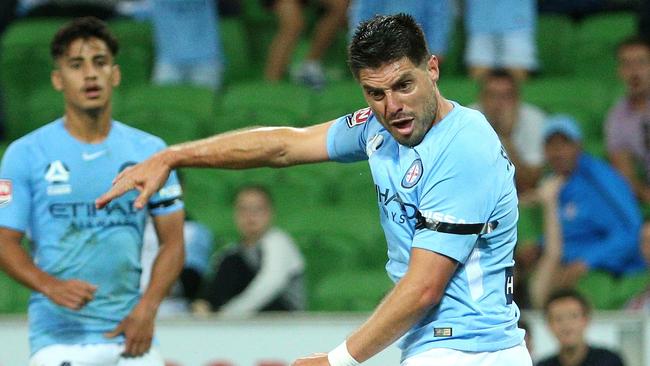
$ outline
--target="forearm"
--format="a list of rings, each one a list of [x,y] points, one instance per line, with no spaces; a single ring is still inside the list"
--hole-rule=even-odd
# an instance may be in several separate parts
[[[354,359],[360,362],[364,362],[390,345],[403,335],[419,320],[423,317],[426,312],[438,303],[439,299],[434,299],[431,293],[420,284],[410,280],[405,276],[384,299],[367,321],[347,339],[347,348]]]
[[[269,167],[280,167],[326,160],[325,141],[326,128],[323,124],[307,128],[273,127],[255,128],[230,132],[195,141],[172,146],[161,153],[163,157],[171,168],[184,167],[210,167],[232,169],[241,169],[268,166]]]
[[[162,301],[167,295],[173,283],[175,282],[183,267],[184,261],[184,249],[182,243],[174,245],[161,243],[160,249],[152,268],[151,279],[147,288],[144,293],[140,302],[142,305],[155,312]]]
[[[0,265],[5,272],[11,277],[25,286],[35,291],[45,293],[48,285],[52,280],[52,276],[38,268],[34,263],[32,259],[26,251],[21,247],[20,242],[2,240],[0,247]]]

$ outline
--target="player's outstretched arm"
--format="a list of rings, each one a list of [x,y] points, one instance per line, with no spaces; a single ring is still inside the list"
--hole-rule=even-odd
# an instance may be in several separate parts
[[[183,167],[207,167],[231,169],[242,169],[258,167],[280,167],[324,161],[328,160],[326,136],[332,121],[305,128],[277,127],[265,127],[229,132],[204,139],[172,146],[158,153],[141,163],[126,169],[114,180],[112,188],[96,200],[97,207],[102,208],[113,199],[132,189],[138,189],[140,193],[134,204],[136,208],[143,208],[150,196],[163,185],[172,169]]]
[[[457,262],[450,258],[425,249],[413,248],[408,271],[376,309],[367,321],[348,338],[345,344],[348,353],[357,362],[364,362],[387,347],[403,335],[432,307],[438,304],[442,297],[447,285],[457,268]],[[316,354],[309,357],[298,359],[291,366],[314,366],[327,365],[336,366],[350,363],[340,361],[328,364],[328,354]],[[330,353],[331,358],[333,353],[340,354],[336,350]]]
[[[94,294],[97,287],[89,283],[79,280],[72,279],[68,280],[61,280],[54,277],[43,271],[36,266],[29,255],[22,247],[20,243],[23,236],[22,232],[6,228],[0,228],[0,267],[10,276],[27,287],[35,291],[42,293],[55,303],[73,310],[78,310],[94,298]]]

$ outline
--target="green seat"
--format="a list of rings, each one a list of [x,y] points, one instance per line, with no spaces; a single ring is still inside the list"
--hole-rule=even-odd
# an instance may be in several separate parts
[[[380,302],[390,290],[393,285],[386,275],[385,271],[378,269],[373,271],[348,269],[343,271],[338,271],[329,275],[320,281],[311,299],[310,310],[333,311],[361,311],[365,312],[372,311]]]
[[[9,27],[3,37],[0,53],[0,79],[4,93],[6,113],[8,121],[8,132],[9,138],[14,139],[22,135],[25,129],[21,126],[28,111],[28,99],[35,90],[50,87],[50,75],[53,65],[50,54],[50,41],[59,27],[64,23],[67,19],[29,19],[15,22]]]
[[[540,63],[540,71],[542,75],[546,77],[550,76],[571,75],[575,70],[575,58],[576,34],[574,26],[570,18],[564,15],[546,14],[541,14],[538,19],[537,28],[537,46]]]
[[[448,78],[442,77],[438,84],[441,94],[447,98],[458,102],[463,105],[468,105],[476,101],[479,89],[477,83],[472,79],[465,77],[460,77]]]
[[[616,47],[621,40],[636,33],[637,23],[637,14],[632,12],[622,12],[618,13],[608,13],[588,17],[578,26],[575,56],[576,74],[580,76],[598,78],[602,81],[616,81]]]
[[[313,123],[328,121],[359,110],[368,106],[364,98],[362,89],[356,81],[344,81],[329,83],[326,88],[317,94],[316,102],[313,111],[314,119]]]
[[[22,314],[26,313],[30,294],[29,290],[12,279],[2,271],[0,271],[0,292],[3,296],[0,296],[0,314]]]
[[[127,88],[149,83],[151,77],[154,57],[154,53],[152,35],[152,25],[148,22],[140,22],[132,20],[121,19],[112,21],[109,24],[110,30],[114,33],[120,44],[120,49],[117,56],[116,63],[119,64],[122,72],[122,87]]]
[[[312,123],[311,112],[316,102],[317,95],[307,88],[288,83],[269,83],[261,81],[242,82],[231,86],[225,90],[217,107],[217,117],[212,126],[213,131],[227,131],[243,127],[265,125],[283,125],[302,126]]]
[[[219,28],[223,45],[225,59],[224,80],[224,84],[229,84],[261,76],[260,68],[254,68],[253,65],[247,34],[243,21],[237,18],[222,18],[219,23]]]
[[[193,86],[162,86],[146,85],[119,91],[119,99],[115,104],[115,114],[117,120],[122,120],[126,123],[163,137],[168,144],[182,142],[209,134],[208,127],[214,118],[215,94],[211,89]]]

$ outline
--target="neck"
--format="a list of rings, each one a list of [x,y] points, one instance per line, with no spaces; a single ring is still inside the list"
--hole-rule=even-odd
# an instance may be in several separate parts
[[[629,103],[633,110],[639,111],[640,110],[644,110],[646,107],[648,100],[648,95],[645,93],[639,93],[641,94],[631,95],[628,97]]]
[[[581,364],[587,356],[588,348],[587,344],[583,342],[575,346],[561,348],[559,355],[560,363],[564,366],[576,366]]]
[[[108,107],[96,110],[81,110],[67,105],[64,120],[65,127],[70,134],[77,139],[87,143],[97,143],[103,141],[107,136],[110,130],[111,123],[111,108],[110,105]]]
[[[453,109],[453,105],[451,102],[444,98],[438,93],[438,110],[434,120],[434,124],[440,121]]]

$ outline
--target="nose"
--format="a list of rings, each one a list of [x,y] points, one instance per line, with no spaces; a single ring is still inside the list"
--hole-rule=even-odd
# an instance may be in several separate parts
[[[97,76],[97,71],[93,64],[87,63],[85,63],[83,68],[84,76],[85,79],[95,79]]]
[[[391,91],[387,91],[385,99],[385,115],[391,117],[403,110],[402,105],[399,96],[395,94]]]

